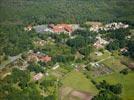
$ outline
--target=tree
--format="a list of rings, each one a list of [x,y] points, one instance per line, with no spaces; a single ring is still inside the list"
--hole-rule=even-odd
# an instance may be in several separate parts
[[[134,58],[134,39],[130,39],[132,40],[129,40],[127,47],[128,47],[128,50],[130,57]]]
[[[91,65],[87,65],[85,68],[89,71],[91,70]]]
[[[30,79],[30,75],[29,71],[23,71],[16,68],[15,67],[12,71],[11,78],[12,82],[15,83],[20,82],[18,81],[23,81],[28,82]]]
[[[123,40],[124,40],[126,35],[126,33],[130,32],[126,29],[119,29],[117,30],[110,30],[109,34],[108,34],[110,38],[120,40],[118,41]]]
[[[0,38],[1,48],[0,50],[7,55],[14,56],[18,55],[18,54],[30,49],[34,47],[33,46],[31,39],[34,37],[31,37],[31,34],[33,33],[24,31],[23,26],[18,26],[20,25],[16,26],[12,26],[10,25],[8,26],[0,26],[1,30],[0,31]]]
[[[110,85],[109,90],[115,94],[121,94],[122,92],[122,85],[121,84],[118,84],[114,85]]]
[[[95,82],[95,86],[96,84],[97,89],[99,89],[99,94],[98,94],[95,96],[94,96],[92,100],[121,100],[121,97],[120,99],[119,94],[121,94],[122,90],[122,85],[120,84],[111,85],[109,84],[104,80],[98,84]]]
[[[101,90],[98,95],[94,96],[92,99],[93,100],[121,100],[121,98],[117,95],[115,95],[109,92],[110,91]]]
[[[129,74],[128,73],[128,69],[126,68],[122,70],[119,72],[125,75]]]
[[[90,42],[85,40],[87,39],[83,38],[85,37],[79,36],[73,39],[69,39],[67,42],[67,46],[68,45],[72,47],[77,49],[81,48],[85,46]]]
[[[44,70],[43,67],[37,64],[30,64],[27,68],[29,69],[27,70],[33,71],[37,73],[42,72],[43,74]]]
[[[116,39],[115,41],[110,42],[106,47],[109,51],[111,51],[119,49],[119,43]]]
[[[88,56],[91,52],[91,47],[89,46],[87,46],[82,48],[78,51],[83,55]]]

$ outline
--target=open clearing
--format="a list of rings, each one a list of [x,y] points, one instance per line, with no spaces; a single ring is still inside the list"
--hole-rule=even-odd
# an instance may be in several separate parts
[[[94,92],[95,94],[97,90],[96,90],[95,86],[91,83],[89,79],[88,79],[81,73],[77,71],[73,71],[69,74],[62,80],[63,86],[67,86],[77,90],[89,92],[94,94]]]
[[[85,92],[72,89],[74,88],[67,87],[63,87],[61,88],[60,89],[60,100],[91,100],[93,96],[91,93],[87,92]]]

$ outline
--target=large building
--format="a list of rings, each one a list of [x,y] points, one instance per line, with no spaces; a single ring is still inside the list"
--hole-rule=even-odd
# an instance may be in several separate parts
[[[63,33],[72,33],[73,31],[72,25],[68,24],[61,24],[53,25],[55,24],[51,24],[47,26],[50,28],[51,28],[53,33],[60,33],[65,32]],[[70,35],[72,34],[68,34]]]

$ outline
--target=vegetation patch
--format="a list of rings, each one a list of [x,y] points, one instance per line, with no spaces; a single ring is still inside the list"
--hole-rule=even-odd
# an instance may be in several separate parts
[[[100,77],[96,78],[97,82],[98,81],[106,80],[108,83],[113,84],[121,83],[123,87],[123,88],[122,91],[123,89],[121,96],[123,100],[133,100],[134,98],[133,93],[134,95],[134,89],[133,91],[134,85],[133,86],[134,82],[133,80],[132,82],[132,80],[134,76],[134,72],[130,72],[130,73],[127,74],[129,75],[123,75],[119,73],[115,73],[108,75],[107,75]]]

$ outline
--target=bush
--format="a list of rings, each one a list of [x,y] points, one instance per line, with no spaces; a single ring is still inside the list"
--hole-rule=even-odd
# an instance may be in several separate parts
[[[115,94],[121,94],[122,92],[122,85],[121,84],[118,84],[114,85],[110,85],[109,90]]]
[[[122,70],[121,69],[120,73],[126,75],[128,74],[128,69],[127,68]]]

